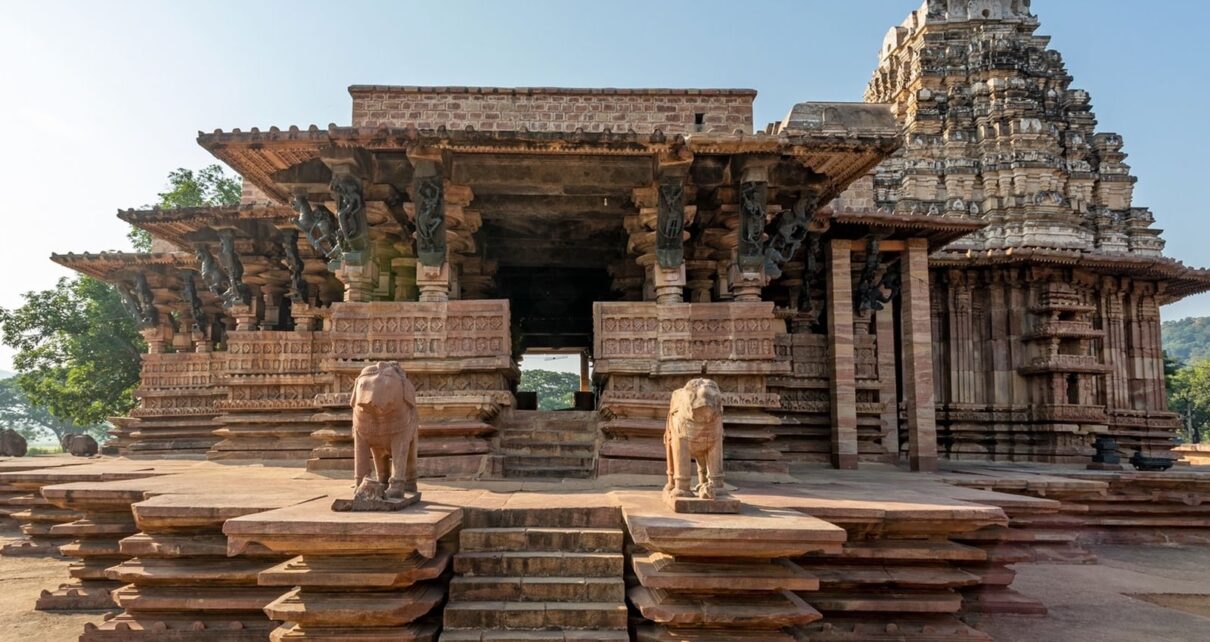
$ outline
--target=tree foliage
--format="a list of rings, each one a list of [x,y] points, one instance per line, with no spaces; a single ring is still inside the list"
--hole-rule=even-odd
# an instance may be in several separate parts
[[[44,407],[33,404],[21,388],[16,378],[0,379],[0,427],[14,429],[31,441],[50,434],[56,442],[61,441],[63,436],[70,433],[87,432],[99,440],[104,437],[105,426],[100,424],[82,427],[69,420],[62,420],[54,416]]]
[[[16,309],[0,309],[0,336],[5,344],[15,349],[14,365],[18,373],[15,381],[31,403],[46,409],[56,419],[79,426],[90,426],[102,423],[110,416],[125,414],[134,404],[132,393],[138,381],[143,341],[114,287],[86,276],[63,278],[52,289],[24,294],[25,303]]]
[[[1166,353],[1178,361],[1187,363],[1202,359],[1210,359],[1210,317],[1191,317],[1183,319],[1164,322],[1162,326],[1163,347]]]
[[[232,207],[239,205],[241,199],[242,185],[239,176],[227,176],[221,166],[214,164],[196,171],[184,168],[179,168],[168,175],[168,190],[158,194],[159,200],[157,206],[161,208],[173,208],[213,206]],[[151,237],[146,231],[132,226],[127,235],[135,251],[151,251]]]
[[[570,408],[573,404],[573,392],[579,390],[580,380],[578,375],[570,373],[538,369],[522,370],[520,385],[521,390],[537,392],[538,400],[538,409],[543,410],[554,410]]]
[[[1181,415],[1183,436],[1191,443],[1198,443],[1210,428],[1210,359],[1202,359],[1179,368],[1167,378],[1169,405],[1170,409]]]

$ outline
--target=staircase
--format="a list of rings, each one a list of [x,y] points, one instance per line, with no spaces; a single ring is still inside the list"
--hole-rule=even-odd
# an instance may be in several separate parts
[[[500,430],[504,477],[513,478],[588,478],[593,476],[597,448],[596,411],[524,411],[514,410],[503,419]]]
[[[609,507],[479,511],[468,513],[460,537],[460,551],[454,558],[455,577],[451,581],[440,642],[535,641],[586,641],[619,642],[628,640],[622,548],[624,539],[619,510]]]

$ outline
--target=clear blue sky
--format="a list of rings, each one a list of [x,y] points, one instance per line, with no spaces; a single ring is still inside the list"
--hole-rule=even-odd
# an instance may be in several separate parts
[[[921,4],[915,0],[789,1],[503,1],[443,2],[6,2],[0,5],[0,122],[6,127],[0,166],[9,186],[0,263],[0,306],[17,305],[21,291],[47,287],[66,272],[46,260],[50,252],[127,248],[124,225],[114,217],[116,209],[153,203],[171,168],[204,166],[213,159],[193,142],[197,130],[339,123],[350,121],[349,84],[592,86],[750,87],[758,90],[757,125],[781,118],[793,103],[805,100],[860,100],[884,33]],[[1210,23],[1210,1],[1034,0],[1034,11],[1080,87],[1090,91],[1101,130],[1122,133],[1137,182],[1135,203],[1152,208],[1168,242],[1169,255],[1194,265],[1210,266],[1202,198],[1210,169],[1202,125],[1210,95],[1205,25]],[[1164,309],[1165,318],[1210,314],[1210,296],[1204,295]],[[8,367],[10,354],[0,351],[0,368]]]

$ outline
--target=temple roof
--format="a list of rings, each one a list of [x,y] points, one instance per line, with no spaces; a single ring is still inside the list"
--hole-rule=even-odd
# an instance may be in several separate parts
[[[831,212],[830,217],[833,233],[845,236],[845,231],[849,230],[853,238],[863,237],[871,232],[885,234],[884,238],[893,239],[923,237],[928,239],[930,251],[936,250],[965,235],[982,228],[987,224],[982,221],[949,217],[926,215],[897,214],[889,211],[879,211],[847,209]]]
[[[86,275],[108,282],[116,282],[121,280],[121,273],[136,268],[145,271],[151,269],[178,268],[195,269],[196,259],[192,254],[184,252],[159,253],[125,252],[110,251],[97,253],[80,253],[52,254],[50,258],[53,262]]]
[[[990,266],[1010,265],[1015,263],[1085,268],[1094,272],[1154,279],[1164,279],[1165,286],[1161,296],[1165,303],[1210,290],[1210,269],[1189,267],[1177,260],[1165,257],[1118,254],[1072,249],[1034,248],[1009,248],[981,251],[945,251],[934,253],[930,258],[930,266],[962,268]]]
[[[267,207],[196,207],[165,209],[155,208],[148,210],[119,210],[118,218],[148,232],[154,237],[166,240],[182,248],[188,248],[191,243],[204,239],[198,236],[206,236],[205,231],[220,227],[231,227],[244,229],[250,232],[256,227],[291,227],[295,212],[283,206]]]
[[[865,119],[875,126],[841,127],[842,119],[835,117],[815,128],[784,128],[776,134],[721,133],[717,132],[669,135],[659,131],[648,133],[601,131],[481,131],[469,126],[462,130],[382,127],[366,128],[336,126],[261,130],[199,133],[198,143],[280,204],[288,201],[289,191],[274,179],[274,174],[332,153],[349,153],[360,148],[369,152],[398,153],[421,147],[452,154],[630,156],[635,157],[682,152],[699,155],[772,154],[793,157],[812,170],[825,175],[836,185],[846,185],[869,170],[902,142],[888,107],[853,104],[864,112],[885,111],[885,118]]]

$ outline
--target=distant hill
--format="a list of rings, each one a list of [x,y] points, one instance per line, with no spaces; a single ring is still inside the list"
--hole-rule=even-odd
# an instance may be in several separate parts
[[[1162,338],[1163,348],[1169,357],[1184,362],[1202,359],[1210,359],[1210,317],[1191,317],[1183,319],[1163,322],[1162,327]]]
[[[0,380],[7,379],[15,376],[15,373],[8,371],[0,369]]]

